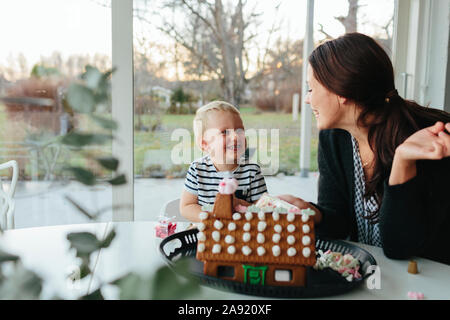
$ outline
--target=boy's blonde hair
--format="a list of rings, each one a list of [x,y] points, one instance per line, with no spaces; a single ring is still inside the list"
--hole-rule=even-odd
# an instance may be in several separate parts
[[[199,108],[196,112],[195,117],[193,121],[193,126],[195,141],[201,150],[201,140],[207,128],[207,121],[209,113],[215,111],[224,111],[234,113],[240,116],[240,112],[236,107],[229,103],[224,101],[213,101]]]

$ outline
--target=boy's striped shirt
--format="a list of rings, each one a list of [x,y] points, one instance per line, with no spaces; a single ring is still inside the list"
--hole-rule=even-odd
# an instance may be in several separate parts
[[[185,190],[198,196],[198,204],[202,205],[207,204],[213,204],[218,190],[218,186],[221,180],[228,175],[226,172],[217,172],[209,156],[206,156],[194,161],[189,168],[185,181]],[[252,203],[258,200],[267,190],[264,177],[262,176],[260,168],[258,164],[246,163],[241,163],[232,173],[234,178],[238,181],[239,185],[235,195],[239,198]]]

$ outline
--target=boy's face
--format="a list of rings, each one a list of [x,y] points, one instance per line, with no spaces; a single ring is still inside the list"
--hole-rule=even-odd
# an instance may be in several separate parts
[[[203,149],[209,154],[214,163],[221,164],[236,164],[238,160],[245,152],[245,135],[244,126],[241,117],[237,114],[225,111],[213,111],[208,116],[208,124],[203,137],[202,144]]]

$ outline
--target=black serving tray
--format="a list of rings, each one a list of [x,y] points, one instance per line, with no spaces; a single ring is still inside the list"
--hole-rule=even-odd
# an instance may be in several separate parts
[[[328,268],[321,270],[315,270],[311,267],[307,267],[307,282],[306,287],[254,285],[208,276],[203,274],[203,263],[195,258],[197,246],[197,229],[191,229],[182,232],[176,233],[164,239],[160,245],[160,252],[169,266],[173,267],[175,262],[182,258],[188,260],[188,267],[187,274],[181,271],[181,275],[188,276],[193,276],[199,280],[203,284],[213,288],[242,294],[258,296],[282,298],[304,298],[323,297],[341,294],[350,291],[359,286],[372,274],[368,272],[368,267],[377,263],[373,256],[365,250],[347,242],[338,240],[320,239],[316,238],[316,250],[339,252],[345,254],[349,253],[359,260],[361,267],[359,271],[363,277],[349,282],[338,273]]]

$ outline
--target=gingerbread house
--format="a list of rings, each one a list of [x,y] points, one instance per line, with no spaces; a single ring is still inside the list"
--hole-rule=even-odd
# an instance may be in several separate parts
[[[251,206],[237,212],[233,208],[233,190],[225,190],[228,184],[225,178],[219,186],[219,192],[216,197],[214,206],[204,206],[200,215],[202,221],[198,225],[199,232],[197,236],[198,240],[196,258],[204,263],[204,274],[229,280],[253,284],[278,286],[282,285],[297,286],[306,286],[306,267],[314,266],[316,261],[314,224],[311,216],[315,212],[311,210],[286,210],[286,208],[274,206],[267,206],[263,207]]]

